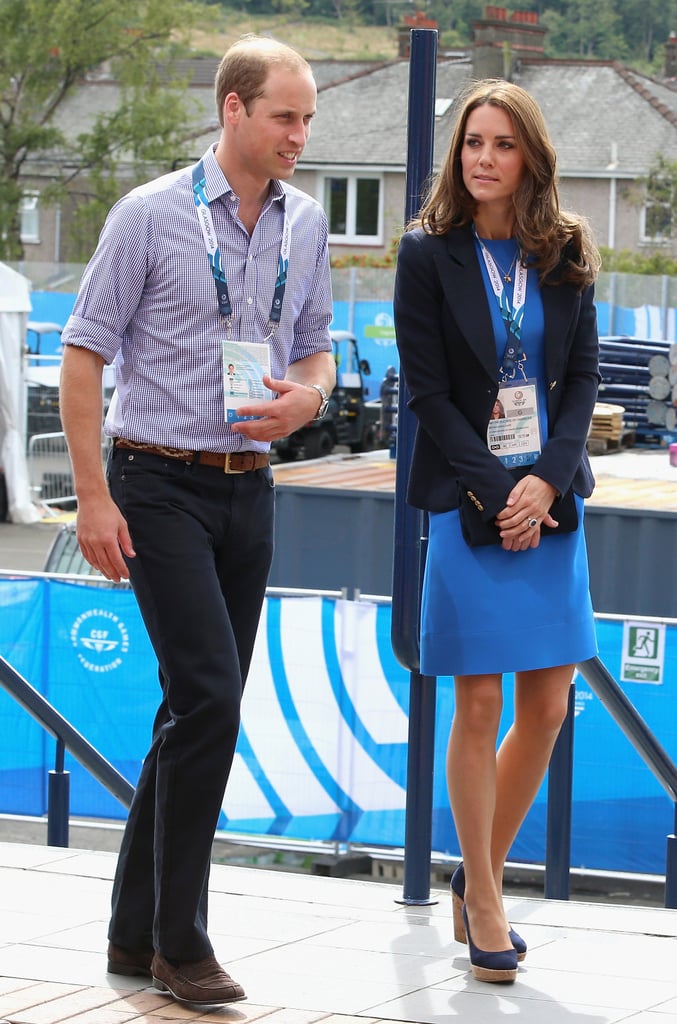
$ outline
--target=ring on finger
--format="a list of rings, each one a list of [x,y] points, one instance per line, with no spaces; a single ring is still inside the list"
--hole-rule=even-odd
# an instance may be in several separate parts
[[[534,528],[538,525],[538,520],[535,518],[528,518],[527,523],[528,527],[533,529]]]

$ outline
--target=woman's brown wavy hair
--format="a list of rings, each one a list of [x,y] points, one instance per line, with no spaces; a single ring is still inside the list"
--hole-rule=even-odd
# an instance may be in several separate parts
[[[595,281],[600,265],[599,254],[585,218],[560,210],[557,182],[556,157],[541,110],[529,93],[513,83],[501,80],[483,80],[472,84],[460,100],[462,105],[440,173],[436,177],[418,215],[409,227],[420,226],[430,234],[443,235],[455,227],[471,223],[476,211],[476,203],[463,182],[461,156],[469,114],[480,105],[490,104],[504,110],[511,120],[517,144],[524,161],[525,169],[521,183],[513,196],[515,219],[515,236],[523,252],[529,254],[531,264],[536,266],[541,282],[552,273],[551,282],[571,282],[582,288]]]

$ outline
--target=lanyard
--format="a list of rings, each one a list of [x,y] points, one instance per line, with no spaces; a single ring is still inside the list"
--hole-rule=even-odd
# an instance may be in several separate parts
[[[211,270],[216,288],[219,312],[222,318],[226,320],[230,331],[232,316],[232,309],[226,277],[223,267],[206,190],[206,181],[203,161],[201,160],[192,169],[193,192],[197,215],[203,236]],[[285,208],[277,276],[269,318],[272,335],[280,321],[286,286],[291,245],[291,226]]]
[[[526,302],[527,270],[519,257],[516,262],[515,282],[512,305],[510,302],[503,284],[502,277],[496,262],[475,231],[475,237],[480,247],[492,288],[498,302],[501,317],[506,327],[507,339],[500,367],[501,383],[514,379],[518,369],[526,381],[523,365],[527,358],[521,342],[522,326]]]

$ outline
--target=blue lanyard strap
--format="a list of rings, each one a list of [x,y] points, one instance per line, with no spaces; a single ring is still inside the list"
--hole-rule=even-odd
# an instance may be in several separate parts
[[[505,379],[513,379],[518,368],[522,370],[522,364],[527,358],[521,342],[522,324],[524,313],[524,305],[517,312],[510,308],[504,288],[499,301],[500,314],[506,328],[507,339],[501,362],[500,371]]]
[[[219,313],[225,320],[230,321],[232,317],[232,307],[227,283],[207,195],[206,180],[203,162],[201,159],[192,169],[193,194],[199,223],[202,231],[210,267],[216,288]],[[280,323],[288,273],[291,244],[291,226],[285,209],[281,244],[277,275],[269,318],[270,323],[276,327]]]
[[[291,227],[285,210],[283,229],[283,234],[278,264],[278,274],[276,280],[272,304],[269,316],[270,323],[279,324],[286,286],[289,264],[289,254],[291,246]]]
[[[193,192],[198,219],[202,230],[211,271],[215,282],[219,312],[222,317],[227,320],[232,316],[232,310],[227,283],[221,260],[221,256],[217,241],[206,192],[206,181],[202,159],[192,170]]]
[[[474,234],[481,251],[492,288],[498,304],[501,317],[506,329],[507,339],[499,370],[503,382],[514,379],[518,369],[526,380],[523,365],[527,358],[522,343],[522,325],[526,302],[527,270],[520,259],[517,260],[513,298],[513,304],[509,299],[501,279],[501,275],[493,256],[483,243],[473,225]]]

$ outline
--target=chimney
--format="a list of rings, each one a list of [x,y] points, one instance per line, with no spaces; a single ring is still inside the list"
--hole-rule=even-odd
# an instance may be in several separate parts
[[[665,44],[665,63],[664,74],[666,79],[672,79],[677,78],[677,34],[671,33]]]
[[[484,17],[473,22],[473,76],[478,79],[489,78],[511,78],[518,60],[523,57],[538,57],[544,55],[544,37],[548,28],[539,26],[537,12],[523,11],[514,11],[509,16],[506,8],[492,5],[485,6]]]
[[[413,14],[403,16],[402,23],[398,27],[398,55],[402,58],[409,58],[410,54],[410,37],[411,29],[438,29],[438,22],[427,18],[424,12],[417,10]]]

